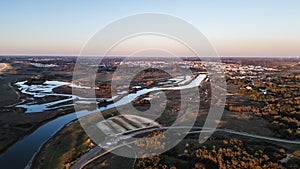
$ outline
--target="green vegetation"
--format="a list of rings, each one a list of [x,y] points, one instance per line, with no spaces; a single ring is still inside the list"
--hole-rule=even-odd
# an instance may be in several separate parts
[[[44,145],[42,149],[36,157],[33,164],[32,168],[43,168],[47,169],[47,168],[51,169],[56,168],[69,168],[71,162],[75,160],[90,149],[95,146],[94,145],[85,133],[81,127],[80,123],[78,121],[74,121],[64,128],[59,132],[50,140]]]

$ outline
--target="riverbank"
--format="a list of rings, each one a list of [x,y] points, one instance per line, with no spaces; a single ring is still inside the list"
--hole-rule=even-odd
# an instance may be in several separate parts
[[[78,113],[80,114],[72,113],[59,117],[55,118],[55,119],[48,122],[40,127],[28,136],[18,142],[12,146],[9,150],[4,153],[4,156],[0,156],[0,162],[8,165],[9,166],[13,165],[17,168],[21,168],[26,166],[29,161],[34,153],[38,150],[40,146],[61,128],[66,124],[77,118],[77,114],[81,117],[90,114],[101,111],[108,110],[112,108],[124,105],[129,103],[134,100],[134,99],[147,93],[156,91],[160,91],[160,89],[155,87],[149,89],[141,90],[136,93],[129,94],[132,96],[131,99],[126,99],[125,95],[119,100],[118,100],[112,104],[105,106],[93,111],[85,111]],[[197,87],[200,83],[205,77],[205,75],[200,75],[195,79],[195,83],[190,83],[181,87],[175,87],[165,88],[161,90],[166,90],[171,92],[174,90],[186,89],[193,88]],[[12,160],[16,160],[16,157],[12,156],[19,152],[19,151],[23,151],[23,156],[18,159],[19,163],[12,163]],[[25,115],[31,115],[35,117],[38,115],[42,115],[47,114],[48,111],[41,113],[25,113]],[[29,147],[26,145],[32,142],[38,142],[33,146]],[[52,111],[51,115],[59,113],[59,112]],[[108,115],[112,115],[111,113]],[[176,96],[178,95],[173,95]]]
[[[61,129],[53,136],[48,140],[43,145],[40,149],[35,155],[31,164],[26,168],[42,168],[46,169],[59,168],[66,168],[76,159],[84,153],[96,146],[93,143],[85,133],[82,128],[78,120],[74,120],[66,125]]]
[[[31,134],[45,124],[61,116],[74,112],[74,108],[70,107],[56,111],[46,111],[41,113],[33,114],[23,113],[26,111],[21,108],[15,107],[16,105],[30,101],[31,98],[28,95],[20,93],[17,87],[14,85],[16,82],[26,80],[31,78],[37,74],[37,72],[41,72],[41,74],[50,74],[55,72],[62,75],[56,77],[65,79],[71,72],[61,70],[55,71],[52,69],[47,70],[40,68],[35,68],[23,62],[14,63],[12,62],[9,69],[6,69],[5,73],[1,75],[0,88],[1,92],[0,103],[0,150],[0,162],[5,161],[2,166],[3,167],[9,163],[14,161],[9,158],[6,158],[5,155],[18,145],[20,141],[25,140]]]
[[[24,109],[16,107],[17,105],[25,103],[32,101],[32,97],[28,95],[21,93],[15,85],[16,82],[27,80],[37,76],[43,78],[50,78],[59,80],[62,79],[71,79],[72,75],[72,70],[68,70],[65,66],[61,67],[51,68],[42,68],[34,67],[26,61],[15,61],[19,59],[11,58],[4,64],[10,66],[2,66],[2,69],[6,68],[4,73],[1,75],[0,88],[1,93],[0,102],[0,153],[1,151],[0,157],[13,145],[18,141],[24,138],[44,124],[60,116],[70,113],[74,112],[74,109],[69,107],[60,110],[40,112],[40,113],[33,114],[23,113],[26,111]],[[55,77],[51,76],[51,74],[55,74]],[[48,101],[45,98],[44,101]]]
[[[62,127],[53,135],[42,144],[42,145],[32,158],[27,168],[50,168],[48,169],[57,168],[62,168],[70,165],[78,159],[82,155],[94,147],[96,145],[92,142],[83,129],[77,118],[62,126]],[[117,109],[114,108],[102,111],[103,117],[109,117],[113,115],[117,115]]]

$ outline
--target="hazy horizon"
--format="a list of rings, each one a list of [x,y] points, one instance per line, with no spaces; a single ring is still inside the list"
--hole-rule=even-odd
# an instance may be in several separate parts
[[[285,1],[275,0],[257,1],[240,1],[234,0],[226,1],[207,1],[203,2],[193,1],[186,2],[169,0],[158,3],[150,1],[131,1],[127,2],[119,1],[90,1],[86,2],[76,1],[55,1],[43,2],[35,0],[28,1],[10,1],[0,2],[0,21],[1,25],[0,38],[0,55],[78,55],[86,42],[96,32],[108,24],[118,19],[128,16],[141,13],[163,13],[175,16],[185,20],[190,23],[202,32],[214,46],[217,52],[222,56],[300,56],[300,24],[299,20],[300,12],[299,8],[300,2],[291,0]],[[120,51],[116,51],[115,55],[124,54],[125,49]],[[140,43],[133,43],[132,46],[138,46]]]
[[[101,57],[99,56],[89,56],[71,55],[33,55],[25,55],[21,54],[15,55],[14,54],[10,55],[6,55],[0,54],[0,57]],[[234,58],[300,58],[300,54],[299,56],[200,56],[203,57],[214,57],[227,58],[225,57]],[[108,55],[103,57],[137,57],[135,58],[144,57],[171,57],[169,56],[135,56],[117,55]],[[198,56],[177,56],[180,57],[189,57],[193,58]]]

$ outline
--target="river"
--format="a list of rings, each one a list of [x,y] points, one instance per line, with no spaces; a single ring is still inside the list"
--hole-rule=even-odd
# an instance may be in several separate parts
[[[168,90],[180,90],[192,88],[199,86],[201,82],[205,79],[206,75],[205,74],[201,74],[197,76],[187,84],[180,86],[163,88],[157,87],[146,89],[141,89],[135,93],[131,93],[123,96],[115,102],[105,107],[101,107],[97,110],[91,111],[84,110],[80,112],[76,112],[66,115],[58,117],[44,124],[38,128],[33,132],[22,139],[18,141],[3,153],[0,156],[0,160],[1,168],[6,169],[17,169],[26,167],[26,166],[34,155],[45,142],[49,139],[59,130],[64,126],[74,120],[81,117],[97,112],[119,106],[129,103],[138,97],[144,94],[155,91]],[[31,93],[26,94],[33,94],[42,97],[49,95],[54,95],[56,94],[51,90],[58,86],[50,82],[46,83],[50,85],[48,87],[42,86],[35,86],[31,87]],[[19,85],[19,89],[24,92],[29,92],[24,88],[25,82],[19,82],[15,85]],[[42,106],[43,107],[37,106],[39,111],[42,110],[47,109],[47,104]],[[37,111],[29,107],[25,107],[30,110],[32,110],[26,113],[32,113]],[[32,106],[35,108],[35,104],[25,104],[22,106],[19,107]],[[69,96],[73,98],[77,96]],[[41,93],[36,93],[37,90]],[[77,86],[71,86],[74,87],[79,87]],[[69,83],[65,85],[70,85]],[[49,105],[53,106],[52,104]]]

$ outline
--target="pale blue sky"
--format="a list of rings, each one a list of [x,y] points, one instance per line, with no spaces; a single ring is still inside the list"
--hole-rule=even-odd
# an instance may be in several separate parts
[[[99,29],[112,21],[122,17],[139,13],[150,12],[156,12],[174,15],[186,20],[198,28],[215,46],[220,55],[284,55],[288,56],[295,55],[300,55],[300,1],[296,0],[251,0],[246,1],[242,0],[211,0],[203,1],[195,0],[181,1],[171,0],[153,1],[147,0],[127,1],[123,0],[117,1],[104,1],[61,0],[9,0],[5,1],[0,1],[0,54],[64,55],[77,55],[85,42]]]

